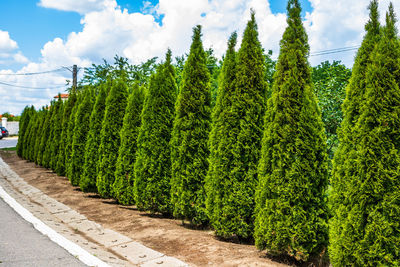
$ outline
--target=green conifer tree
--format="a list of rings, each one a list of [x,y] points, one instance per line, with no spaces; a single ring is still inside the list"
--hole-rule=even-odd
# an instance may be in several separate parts
[[[318,255],[327,249],[328,238],[326,192],[328,181],[328,164],[325,132],[316,98],[313,91],[311,76],[311,71],[307,58],[309,54],[308,38],[301,20],[301,8],[298,0],[289,0],[287,7],[288,16],[287,21],[288,25],[280,42],[280,53],[276,67],[272,95],[268,102],[268,108],[265,120],[265,130],[262,145],[262,155],[259,168],[259,181],[256,198],[255,244],[260,249],[267,249],[270,253],[288,255],[298,260],[306,261],[311,256]]]
[[[33,124],[29,127],[31,127],[29,134],[27,137],[25,141],[27,145],[27,151],[26,158],[30,161],[34,161],[34,145],[35,139],[37,135],[38,129],[38,119],[39,113],[35,111],[31,116],[29,124]]]
[[[96,169],[99,162],[99,154],[100,136],[105,109],[105,106],[108,89],[112,83],[106,83],[101,85],[100,84],[99,92],[96,99],[90,118],[90,129],[88,134],[88,138],[86,142],[85,149],[85,155],[84,162],[83,173],[79,182],[79,185],[82,191],[87,192],[97,192],[96,181],[97,173]]]
[[[56,170],[57,174],[61,176],[66,175],[65,156],[66,158],[66,145],[68,140],[68,136],[69,132],[68,131],[70,122],[72,118],[72,110],[75,104],[77,99],[77,95],[73,90],[69,95],[67,102],[64,105],[62,123],[62,129],[60,137],[57,159],[57,160],[55,172]]]
[[[80,105],[83,99],[83,95],[82,92],[78,91],[77,93],[76,91],[76,101],[73,107],[72,108],[71,113],[69,119],[67,133],[65,147],[65,173],[68,178],[71,179],[72,175],[72,150],[74,131],[76,119],[76,115]]]
[[[350,160],[354,164],[350,170],[345,170],[342,177],[336,176],[333,185],[332,194],[338,202],[334,206],[333,217],[330,223],[330,245],[329,250],[331,262],[335,266],[400,266],[400,168],[400,157],[399,152],[400,144],[400,44],[395,26],[396,20],[391,3],[386,18],[386,25],[383,29],[383,34],[371,54],[362,84],[365,91],[358,96],[358,119],[352,132],[342,132],[343,135],[351,134],[350,140],[358,141],[347,148],[347,153],[352,154]],[[377,2],[373,1],[370,6],[371,13],[375,13],[372,17],[377,19]],[[345,116],[352,116],[351,109],[345,109]],[[336,175],[342,174],[336,171]]]
[[[76,113],[73,134],[71,152],[71,163],[70,167],[71,169],[69,178],[73,186],[78,186],[83,171],[83,167],[85,152],[85,147],[90,125],[90,117],[92,110],[93,106],[94,90],[89,86],[84,89],[82,102],[80,103]]]
[[[193,29],[192,42],[189,55],[184,67],[181,86],[177,100],[174,119],[171,143],[171,162],[172,166],[171,187],[171,203],[173,207],[173,213],[175,217],[189,220],[193,224],[203,224],[207,222],[207,218],[205,210],[205,191],[204,186],[206,173],[208,168],[208,158],[209,150],[207,144],[210,128],[211,106],[211,97],[210,76],[206,64],[206,56],[201,39],[201,26],[199,25]]]
[[[45,157],[45,151],[47,147],[47,142],[50,135],[51,123],[51,119],[53,112],[51,111],[55,110],[51,108],[53,105],[53,100],[49,108],[48,106],[45,107],[49,110],[46,113],[44,120],[41,137],[39,147],[38,155],[37,164],[41,166],[44,166],[45,162],[44,163]]]
[[[39,116],[38,121],[39,121],[37,137],[36,138],[34,148],[34,162],[39,165],[39,161],[41,150],[40,143],[41,145],[41,140],[43,133],[43,129],[47,115],[48,111],[48,108],[49,107],[45,106],[39,111]]]
[[[235,137],[232,133],[236,122],[232,114],[232,107],[234,94],[236,87],[236,78],[237,56],[235,49],[237,41],[237,35],[235,31],[231,36],[228,42],[228,48],[224,58],[222,69],[220,76],[218,93],[215,107],[212,114],[212,126],[209,139],[210,156],[209,159],[209,168],[206,181],[206,191],[207,195],[206,204],[207,211],[210,222],[214,229],[222,229],[224,225],[230,223],[232,216],[235,216],[236,212],[228,214],[230,208],[226,209],[228,203],[226,202],[229,198],[228,194],[224,196],[225,186],[224,188],[225,180],[230,180],[230,161],[231,157],[228,156],[229,151],[236,142]]]
[[[43,155],[42,166],[48,168],[50,168],[51,154],[51,147],[54,140],[54,131],[56,123],[57,114],[58,114],[61,103],[61,99],[60,98],[58,102],[57,100],[52,101],[52,103],[50,107],[50,111],[51,115],[49,123],[49,127],[48,129],[49,133],[48,137],[46,141],[46,146]]]
[[[96,183],[99,195],[104,198],[110,197],[114,196],[112,188],[115,178],[115,174],[116,164],[118,156],[118,152],[121,141],[120,138],[120,131],[122,127],[127,101],[127,88],[125,83],[117,79],[113,84],[110,92],[106,100],[106,107],[101,133],[101,139],[98,154],[99,152],[99,159]]]
[[[121,139],[121,144],[119,148],[118,157],[116,165],[115,180],[113,184],[113,191],[118,202],[124,205],[130,205],[134,203],[133,181],[134,173],[134,166],[136,157],[137,145],[137,139],[141,122],[140,116],[142,111],[144,99],[144,89],[140,88],[138,84],[135,84],[133,89],[128,98],[127,108],[124,116],[123,125],[120,133]]]
[[[217,235],[228,238],[234,236],[241,238],[248,239],[252,237],[254,226],[254,195],[257,182],[257,166],[260,154],[263,124],[263,119],[265,112],[265,106],[266,86],[264,78],[265,69],[263,52],[259,41],[256,21],[254,12],[252,10],[250,19],[245,30],[241,46],[237,54],[236,73],[235,79],[227,77],[226,86],[235,86],[233,97],[229,100],[227,111],[221,114],[222,126],[219,134],[221,134],[213,167],[215,171],[209,179],[217,184],[212,184],[208,188],[214,187],[215,192],[208,195],[213,198],[212,202],[208,200],[210,218]]]
[[[23,156],[23,152],[25,148],[24,145],[24,139],[26,131],[26,129],[28,126],[32,112],[31,113],[32,108],[28,106],[26,106],[21,114],[19,130],[19,136],[17,146],[17,155],[21,157]]]
[[[58,107],[57,112],[55,115],[53,123],[54,124],[53,128],[52,139],[50,146],[50,158],[49,167],[54,171],[56,170],[58,157],[60,140],[62,131],[63,116],[64,106],[64,102],[62,101],[60,96],[59,95],[58,102]]]
[[[151,77],[150,82],[149,89],[145,99],[141,120],[141,124],[137,144],[137,154],[134,169],[135,173],[134,178],[134,185],[136,204],[139,209],[145,209],[153,212],[170,213],[171,209],[170,199],[171,161],[170,147],[169,145],[173,123],[177,87],[175,81],[175,73],[174,68],[171,63],[171,51],[168,50],[165,62],[157,68],[156,74]]]
[[[26,120],[26,124],[23,131],[19,133],[21,136],[23,140],[22,141],[22,157],[29,160],[29,153],[30,147],[29,138],[30,138],[33,125],[33,120],[36,112],[33,106],[31,106],[28,111],[27,110],[26,116],[24,119]]]

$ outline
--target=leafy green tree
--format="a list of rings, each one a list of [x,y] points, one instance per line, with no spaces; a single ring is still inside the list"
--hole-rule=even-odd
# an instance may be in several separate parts
[[[90,116],[92,111],[94,94],[94,89],[87,85],[83,92],[82,101],[79,105],[76,113],[74,126],[71,151],[71,164],[70,166],[71,170],[69,178],[72,185],[76,186],[80,184],[79,183],[83,170],[83,165],[85,153],[85,147],[90,125]]]
[[[229,153],[236,141],[235,137],[233,133],[236,120],[232,113],[232,108],[236,86],[237,55],[235,48],[237,41],[237,34],[236,32],[231,35],[228,44],[228,48],[225,55],[220,77],[218,93],[216,101],[216,105],[213,110],[212,117],[212,125],[209,140],[209,147],[210,151],[209,162],[209,168],[205,184],[207,196],[206,201],[207,214],[214,229],[223,229],[225,225],[231,223],[231,217],[235,216],[236,212],[229,214],[232,210],[227,207],[229,195],[225,195],[225,180],[230,181],[230,161],[233,157]]]
[[[208,221],[205,211],[205,194],[204,183],[208,165],[207,159],[209,153],[207,142],[210,129],[211,102],[210,83],[210,75],[206,63],[206,54],[203,48],[201,37],[201,26],[196,26],[193,30],[193,37],[189,55],[184,67],[182,85],[177,100],[174,119],[171,143],[171,158],[172,166],[171,189],[171,203],[173,207],[173,213],[175,217],[187,219],[194,224],[203,224]]]
[[[26,148],[24,152],[25,158],[26,159],[30,161],[34,160],[33,156],[34,146],[34,139],[37,133],[37,127],[38,111],[37,113],[36,111],[31,114],[28,126],[26,130],[27,130],[25,134],[25,142]]]
[[[106,99],[108,91],[111,85],[111,82],[107,82],[107,83],[100,85],[100,89],[95,102],[93,109],[90,116],[90,123],[89,128],[90,128],[85,146],[85,150],[83,172],[81,177],[79,181],[79,185],[82,191],[87,192],[97,192],[96,182],[97,172],[97,165],[99,162],[99,148],[101,139],[100,136],[105,110]]]
[[[136,157],[137,145],[137,139],[141,122],[140,116],[143,108],[144,96],[144,89],[140,88],[138,84],[136,84],[130,96],[129,94],[127,107],[123,121],[123,125],[120,133],[121,139],[121,144],[119,148],[118,157],[116,165],[115,180],[113,186],[113,191],[118,202],[124,205],[129,205],[134,204],[133,182],[134,178],[134,166]]]
[[[268,101],[268,108],[265,118],[265,129],[262,144],[262,154],[259,167],[259,182],[256,197],[255,243],[258,249],[267,249],[269,253],[288,255],[298,260],[306,261],[311,256],[323,255],[328,243],[327,207],[325,197],[328,181],[328,164],[326,146],[326,139],[320,111],[313,89],[310,68],[307,58],[309,54],[308,38],[301,20],[301,8],[298,0],[289,0],[287,7],[288,16],[287,21],[288,25],[280,42],[280,53],[276,68],[272,96]]]
[[[171,213],[170,194],[171,164],[171,158],[169,142],[170,142],[174,116],[174,108],[177,88],[176,88],[174,68],[171,64],[171,52],[167,51],[166,61],[158,67],[155,75],[153,75],[150,81],[149,91],[146,95],[141,120],[141,125],[137,142],[137,151],[136,160],[134,168],[135,174],[131,179],[134,178],[134,185],[136,205],[140,209],[150,210],[152,212]]]
[[[42,166],[48,168],[50,168],[51,156],[51,152],[52,146],[54,142],[54,131],[56,123],[56,121],[59,111],[60,107],[62,103],[60,98],[57,100],[52,101],[52,103],[50,107],[50,111],[51,115],[49,122],[49,129],[48,127],[49,134],[46,143],[46,147],[43,154]]]
[[[341,201],[334,205],[333,217],[330,224],[330,246],[329,250],[331,261],[335,266],[400,266],[400,168],[400,157],[399,152],[400,142],[400,44],[395,26],[396,20],[392,3],[386,16],[386,25],[383,29],[383,34],[369,57],[363,84],[365,91],[360,97],[358,108],[358,119],[352,132],[351,140],[356,141],[347,151],[354,158],[351,158],[353,165],[350,173],[346,170],[343,177],[339,177],[333,185],[333,194],[336,200]],[[377,17],[377,2],[373,1],[369,7],[373,16],[369,23]],[[345,121],[350,113],[345,108]]]
[[[64,105],[62,119],[62,124],[61,129],[62,127],[60,138],[57,157],[57,161],[55,170],[57,174],[61,176],[66,175],[66,167],[65,163],[66,157],[66,149],[67,143],[69,138],[68,137],[69,132],[67,131],[70,129],[70,125],[72,118],[72,112],[73,108],[75,105],[77,98],[76,92],[71,92],[68,99]]]
[[[24,130],[24,131],[23,135],[21,132],[21,134],[23,138],[23,150],[22,155],[24,159],[30,160],[29,155],[31,147],[30,146],[30,141],[32,134],[33,129],[35,125],[34,126],[34,121],[36,114],[36,112],[33,106],[32,107],[28,109],[30,110],[24,115],[28,116],[25,118],[27,124]]]
[[[106,100],[106,106],[104,118],[102,125],[100,146],[98,151],[99,155],[99,159],[96,184],[99,195],[104,198],[115,196],[112,188],[115,178],[115,173],[119,147],[121,142],[120,137],[120,131],[122,127],[127,101],[127,89],[126,84],[119,80],[116,80],[112,85],[111,90]]]
[[[325,61],[312,69],[312,78],[314,85],[314,90],[318,100],[318,102],[322,112],[322,120],[325,126],[325,130],[327,137],[328,154],[329,158],[333,158],[333,155],[338,145],[337,129],[338,129],[343,119],[343,115],[341,107],[345,96],[345,90],[351,76],[351,70],[339,61],[333,61],[331,64],[329,61]]]

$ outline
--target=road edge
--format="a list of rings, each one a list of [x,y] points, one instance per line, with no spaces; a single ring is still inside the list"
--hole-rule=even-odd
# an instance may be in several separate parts
[[[62,236],[45,224],[40,220],[34,216],[31,212],[26,209],[21,205],[3,189],[3,188],[0,184],[0,197],[17,213],[25,220],[33,225],[35,229],[36,229],[51,240],[66,250],[72,255],[88,266],[109,267],[111,266],[109,265],[98,258],[92,255],[81,247]]]

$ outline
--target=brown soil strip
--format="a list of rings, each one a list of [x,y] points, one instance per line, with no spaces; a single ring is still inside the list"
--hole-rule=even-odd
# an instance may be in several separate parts
[[[73,187],[65,177],[61,177],[53,172],[18,157],[14,151],[0,151],[0,155],[7,164],[21,177],[31,185],[39,189],[49,196],[61,202],[84,215],[90,220],[97,222],[105,227],[119,232],[148,247],[170,256],[175,257],[193,266],[288,266],[273,261],[265,257],[265,253],[259,251],[252,245],[226,242],[216,239],[212,231],[191,229],[182,225],[181,221],[152,215],[139,211],[133,206],[122,206],[110,199],[101,199],[97,195],[81,192],[78,187]]]

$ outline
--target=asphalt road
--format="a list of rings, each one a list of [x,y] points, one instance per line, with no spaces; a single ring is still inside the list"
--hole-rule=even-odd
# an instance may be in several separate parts
[[[54,243],[50,239],[39,232],[29,223],[20,216],[0,198],[0,267],[33,266],[47,267],[62,266],[86,266],[81,262],[65,250]]]
[[[4,138],[0,140],[0,150],[1,148],[16,147],[18,140],[18,138]]]

